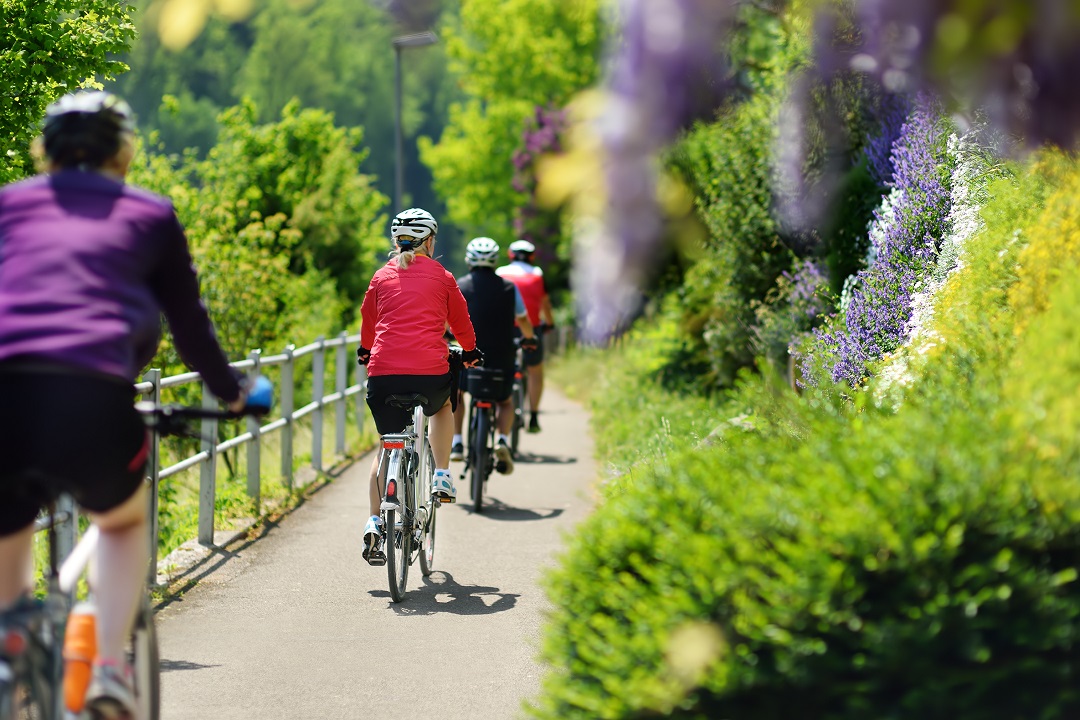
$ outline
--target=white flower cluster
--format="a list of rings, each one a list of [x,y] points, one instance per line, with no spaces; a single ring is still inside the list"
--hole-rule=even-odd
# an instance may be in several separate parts
[[[865,268],[871,268],[877,260],[880,246],[884,243],[887,231],[896,221],[895,207],[901,202],[903,191],[898,188],[893,188],[889,193],[883,196],[881,203],[876,210],[874,218],[867,226],[869,241],[869,245],[865,259]],[[839,307],[839,315],[845,315],[854,293],[859,286],[862,274],[856,273],[846,277],[841,293]]]
[[[966,242],[984,227],[980,212],[985,199],[991,160],[976,139],[980,131],[974,130],[961,137],[951,133],[947,142],[947,156],[953,168],[950,179],[950,211],[947,220],[948,229],[940,247],[935,265],[930,275],[912,298],[912,313],[906,327],[907,337],[905,343],[886,359],[877,373],[878,381],[875,386],[875,398],[879,404],[898,405],[902,397],[902,390],[917,380],[910,363],[944,342],[944,338],[932,328],[937,295],[951,274],[962,267]]]

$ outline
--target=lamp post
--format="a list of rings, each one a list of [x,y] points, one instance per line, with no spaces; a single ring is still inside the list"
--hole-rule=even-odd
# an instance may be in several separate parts
[[[403,211],[404,156],[403,147],[402,108],[402,51],[407,48],[431,45],[438,42],[438,38],[431,30],[419,33],[411,34],[394,37],[392,41],[395,52],[395,155],[396,159],[395,176],[395,212]]]

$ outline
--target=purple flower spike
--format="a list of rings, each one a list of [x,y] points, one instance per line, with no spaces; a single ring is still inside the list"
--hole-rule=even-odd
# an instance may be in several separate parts
[[[612,49],[611,70],[606,83],[609,96],[597,126],[604,147],[607,208],[602,222],[577,236],[581,251],[574,278],[584,336],[597,341],[617,331],[637,309],[639,285],[658,245],[662,222],[655,196],[659,150],[690,122],[715,110],[729,88],[726,68],[717,49],[727,32],[735,8],[734,0],[621,0],[621,40]]]

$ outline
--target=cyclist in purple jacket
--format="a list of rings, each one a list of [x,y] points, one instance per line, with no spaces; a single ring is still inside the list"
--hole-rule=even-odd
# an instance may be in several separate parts
[[[34,145],[45,173],[0,189],[0,612],[10,608],[27,589],[34,520],[41,507],[61,493],[71,494],[101,531],[92,579],[98,603],[96,661],[86,703],[95,718],[134,718],[135,704],[123,651],[148,563],[147,506],[144,464],[148,450],[147,430],[133,407],[133,382],[156,352],[164,313],[183,360],[201,373],[213,392],[237,411],[243,408],[245,392],[220,347],[203,303],[184,232],[169,200],[123,183],[134,151],[132,113],[125,102],[106,92],[79,92],[63,97],[47,109],[42,135]]]

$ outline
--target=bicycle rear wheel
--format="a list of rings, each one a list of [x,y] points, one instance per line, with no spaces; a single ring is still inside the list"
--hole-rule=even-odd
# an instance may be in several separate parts
[[[393,481],[399,483],[397,492],[400,511],[385,510],[384,526],[386,534],[385,545],[386,561],[391,599],[397,604],[405,598],[409,564],[412,547],[412,529],[405,527],[409,499],[402,481],[406,473],[406,464],[403,460],[405,454],[395,449],[392,454],[386,483]]]
[[[483,488],[489,461],[488,437],[490,428],[490,418],[487,409],[477,408],[475,417],[476,421],[474,429],[473,450],[473,461],[471,471],[470,495],[474,512],[481,512],[483,500]]]
[[[135,624],[130,642],[129,661],[134,673],[135,688],[142,720],[160,720],[160,658],[153,612],[148,600],[144,596]]]
[[[428,497],[427,506],[428,513],[420,537],[420,564],[422,575],[427,578],[433,570],[433,565],[435,550],[435,538],[437,510],[440,504],[431,495],[431,487],[433,470],[435,466],[434,458],[429,444],[425,441],[427,471],[422,474],[418,481],[418,486],[417,490],[419,497]]]

